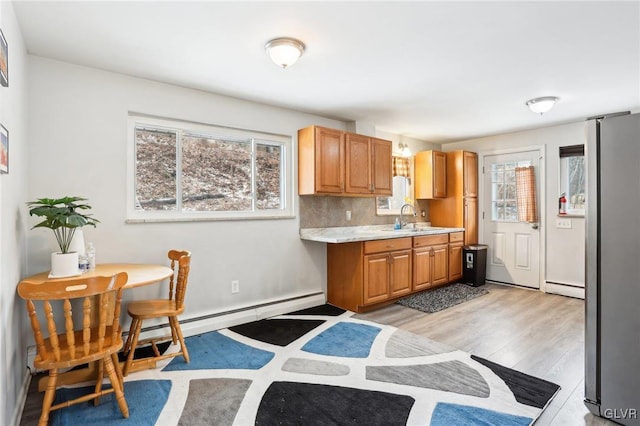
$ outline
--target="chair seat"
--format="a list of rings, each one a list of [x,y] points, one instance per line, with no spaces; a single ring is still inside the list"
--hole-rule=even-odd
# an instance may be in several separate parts
[[[175,300],[160,299],[158,300],[147,300],[130,302],[127,307],[128,314],[132,317],[140,319],[151,318],[155,318],[169,316],[175,316],[179,315],[184,311],[184,307],[177,309]]]
[[[107,355],[118,352],[123,347],[123,341],[121,338],[121,333],[117,334],[116,339],[112,341],[112,327],[106,327],[102,350],[98,351],[98,332],[97,328],[92,328],[91,333],[90,348],[88,357],[84,355],[83,336],[83,330],[78,330],[74,332],[75,346],[75,356],[71,356],[69,345],[66,334],[61,334],[57,335],[59,341],[60,353],[60,360],[56,361],[50,337],[45,339],[44,342],[48,354],[47,358],[41,359],[38,354],[34,361],[35,367],[41,369],[64,368],[95,361],[103,358]]]

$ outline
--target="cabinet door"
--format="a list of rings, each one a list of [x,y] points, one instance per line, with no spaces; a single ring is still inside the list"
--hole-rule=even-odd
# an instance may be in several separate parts
[[[412,250],[407,250],[403,251],[397,251],[389,253],[391,262],[390,265],[390,296],[393,297],[404,295],[411,292],[411,276],[412,254]]]
[[[463,253],[463,245],[460,241],[460,243],[449,244],[449,282],[458,281],[463,275],[463,265],[462,261]]]
[[[343,192],[344,184],[344,161],[343,132],[331,129],[315,127],[315,191],[321,193],[339,193]]]
[[[392,178],[392,143],[386,140],[371,138],[372,164],[371,168],[373,191],[376,195],[392,195],[393,189]]]
[[[478,215],[477,198],[471,198],[467,197],[463,199],[464,206],[464,210],[463,219],[464,220],[463,227],[465,228],[464,241],[465,245],[478,244]]]
[[[427,289],[432,285],[431,274],[432,269],[431,262],[431,247],[425,247],[413,250],[413,290],[415,291]]]
[[[446,188],[447,170],[447,157],[444,152],[434,151],[433,156],[433,198],[445,198],[447,194]]]
[[[444,245],[432,246],[432,256],[433,260],[432,269],[432,279],[433,285],[438,285],[447,283],[449,278],[449,271],[448,256],[449,252],[448,248],[448,244]]]
[[[476,153],[464,151],[463,156],[463,196],[468,197],[477,197],[478,193],[478,158]]]
[[[383,254],[368,255],[364,256],[364,274],[363,303],[367,304],[385,301],[389,296],[389,253],[381,253]]]
[[[368,137],[351,133],[347,133],[345,137],[345,150],[346,154],[345,163],[345,181],[346,183],[345,192],[355,194],[372,194],[370,161],[371,155],[371,150],[370,141]]]
[[[431,151],[422,151],[415,154],[415,197],[418,199],[423,199],[446,198],[447,176],[447,156],[445,152]]]

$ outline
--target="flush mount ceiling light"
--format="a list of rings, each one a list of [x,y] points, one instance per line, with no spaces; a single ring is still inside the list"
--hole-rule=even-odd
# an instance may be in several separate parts
[[[265,45],[265,49],[274,63],[283,68],[287,68],[294,64],[300,57],[305,50],[305,46],[301,41],[291,38],[284,37],[282,38],[278,38],[271,40]]]
[[[532,111],[541,115],[549,111],[559,99],[558,97],[550,96],[540,97],[532,99],[527,101],[526,104],[530,109]]]

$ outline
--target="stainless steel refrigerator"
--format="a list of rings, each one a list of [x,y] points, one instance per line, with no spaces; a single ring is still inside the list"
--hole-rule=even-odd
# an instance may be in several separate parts
[[[593,414],[627,425],[640,425],[640,114],[619,113],[587,120],[587,143],[585,149],[585,160],[587,172],[586,250],[586,350],[585,403]]]

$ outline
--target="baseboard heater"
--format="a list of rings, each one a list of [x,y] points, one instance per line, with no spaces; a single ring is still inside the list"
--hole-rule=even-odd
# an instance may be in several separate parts
[[[294,310],[318,305],[320,303],[325,303],[325,296],[323,292],[317,292],[304,295],[239,308],[180,320],[181,327],[185,336],[199,333],[193,333],[189,334],[190,324],[205,322],[209,323],[213,320],[232,317],[236,317],[240,313],[243,318],[252,311],[255,312],[249,316],[255,316],[255,320],[263,319],[267,316],[260,315],[260,311],[266,308],[278,306],[283,309],[269,309],[269,316],[281,315],[289,312],[289,306]],[[142,328],[140,333],[149,333],[169,327],[169,323],[164,323]],[[244,322],[230,321],[234,323],[216,328],[206,331],[212,331],[216,329],[224,328]],[[129,331],[123,331],[123,336],[127,336]],[[318,300],[320,296],[322,300]]]
[[[185,337],[230,327],[236,325],[284,314],[290,312],[315,306],[326,303],[326,298],[324,292],[316,292],[308,294],[252,305],[215,313],[189,318],[180,319],[181,328]],[[166,335],[169,327],[168,322],[144,327],[141,332],[141,338],[149,338]],[[36,346],[28,346],[27,351],[27,368],[33,373],[37,372],[33,363],[36,353]],[[128,330],[123,332],[123,341],[128,335]]]
[[[550,281],[545,281],[545,292],[548,293],[571,297],[581,299],[585,299],[585,289],[584,285],[580,285],[565,283]]]

